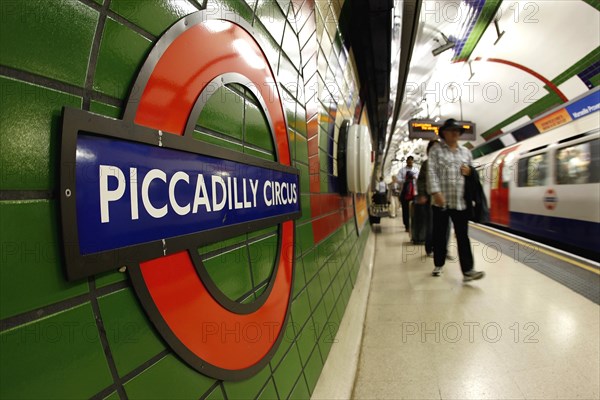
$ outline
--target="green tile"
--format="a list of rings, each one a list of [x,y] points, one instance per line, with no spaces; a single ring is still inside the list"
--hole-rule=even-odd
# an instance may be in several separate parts
[[[209,400],[224,400],[225,398],[222,390],[220,386],[218,386],[204,399]]]
[[[275,370],[283,358],[284,358],[290,347],[294,342],[295,338],[295,332],[294,328],[293,323],[289,318],[285,326],[283,333],[283,337],[275,353],[270,361],[271,368]]]
[[[293,294],[294,299],[300,291],[304,290],[306,283],[303,268],[303,263],[301,258],[297,258],[295,262],[294,271]]]
[[[146,57],[152,47],[152,43],[141,35],[110,18],[107,17],[100,47],[93,87],[96,90],[113,97],[124,99],[128,94]]]
[[[246,239],[246,235],[242,234],[228,239],[226,240],[199,247],[199,254],[202,255],[215,251],[224,249],[227,247],[235,245],[244,243]]]
[[[329,138],[327,130],[328,126],[327,118],[329,118],[328,115],[325,111],[321,110],[320,113],[321,114],[320,118],[322,121],[318,123],[320,128],[318,133],[319,147],[319,153],[322,151],[327,151],[329,144]],[[321,159],[321,154],[318,155]]]
[[[293,128],[303,136],[305,137],[307,136],[306,111],[302,106],[298,105],[296,109],[296,119]],[[303,92],[303,88],[301,86],[299,89],[299,93]],[[297,154],[297,159],[301,159],[298,156]]]
[[[266,119],[262,111],[257,106],[247,101],[245,103],[245,134],[244,141],[256,146],[269,152],[274,152],[274,145],[272,135]]]
[[[310,393],[312,393],[317,383],[321,373],[323,366],[320,355],[317,347],[312,354],[304,370],[304,374],[306,378],[306,382]]]
[[[305,400],[310,399],[310,394],[303,375],[301,375],[289,398],[289,400]]]
[[[322,193],[326,193],[329,191],[328,174],[324,172],[321,172],[320,175],[320,192]]]
[[[331,347],[333,343],[332,335],[330,332],[330,327],[328,324],[325,328],[323,333],[320,339],[318,345],[322,356],[326,361],[328,356],[331,349]]]
[[[103,399],[104,400],[120,400],[120,397],[118,393],[117,392],[113,392],[113,393]]]
[[[321,284],[318,276],[315,276],[312,280],[308,281],[307,279],[307,288],[311,309],[314,310],[321,301],[322,297],[322,293]]]
[[[112,392],[112,393],[105,397],[103,400],[119,400],[121,398],[117,392]]]
[[[118,373],[122,377],[166,348],[141,308],[132,289],[126,288],[113,293],[100,297],[98,301],[108,340]]]
[[[279,397],[275,388],[274,384],[272,380],[271,379],[267,385],[266,385],[264,389],[258,397],[258,400],[279,400]]]
[[[257,285],[266,280],[271,276],[275,262],[278,248],[278,235],[274,235],[253,243],[248,246],[253,277],[255,285]]]
[[[248,233],[248,239],[250,239],[267,234],[276,233],[278,232],[278,228],[277,226],[273,226],[271,227],[270,227],[255,231]]]
[[[141,399],[148,400],[155,399],[159,400],[166,399],[197,399],[202,395],[214,384],[215,380],[207,377],[197,372],[189,367],[173,355],[168,355],[142,373],[124,384],[125,390],[129,399]]]
[[[316,254],[317,250],[316,249],[304,254],[303,259],[303,263],[306,281],[308,283],[318,271],[319,267],[316,260]]]
[[[302,371],[302,365],[295,345],[294,344],[273,374],[273,377],[280,397],[286,399],[288,398],[295,383]]]
[[[300,135],[296,133],[293,138],[295,145],[296,152],[295,154],[296,160],[306,163],[308,163],[308,152],[307,139]]]
[[[90,106],[90,111],[99,114],[117,119],[120,119],[122,113],[121,108],[109,105],[99,102],[92,100]]]
[[[255,398],[259,393],[271,375],[271,371],[268,364],[263,369],[251,378],[246,380],[235,382],[224,382],[224,387],[228,400],[242,400]]]
[[[275,153],[266,152],[262,151],[258,151],[254,149],[247,147],[244,148],[244,153],[247,154],[263,159],[271,161],[276,161]]]
[[[243,132],[243,124],[244,102],[243,98],[233,91],[225,87],[221,87],[210,96],[201,112],[197,122],[199,126],[221,133],[241,141]]]
[[[309,359],[310,355],[317,344],[318,341],[317,330],[312,318],[309,318],[306,324],[300,332],[298,336],[297,343],[298,348],[300,357],[304,365],[306,365]]]
[[[235,151],[242,153],[243,149],[241,143],[228,140],[207,134],[202,132],[194,131],[192,136],[196,139],[206,143],[212,144],[226,148]]]
[[[124,273],[117,271],[112,272],[107,272],[96,276],[96,287],[100,288],[106,286],[119,282],[123,281],[127,279],[127,274],[125,271]]]
[[[327,323],[328,318],[325,307],[322,300],[316,307],[316,309],[314,305],[313,306],[314,311],[312,317],[313,317],[313,321],[315,325],[315,329],[319,338]]]
[[[289,88],[288,85],[285,85],[281,82],[283,86],[283,89],[280,88],[281,98],[289,129],[290,128],[294,128],[296,116],[295,112],[297,103],[293,96],[294,96],[295,88]]]
[[[300,194],[300,202],[302,213],[301,217],[297,222],[297,223],[301,223],[306,222],[311,219],[312,219],[311,211],[310,198],[310,194],[304,193],[305,194]]]
[[[296,242],[298,246],[300,246],[301,252],[305,252],[311,249],[314,245],[314,240],[313,235],[312,224],[309,223],[296,227],[296,233],[297,237]]]
[[[320,170],[323,172],[327,173],[331,172],[329,167],[330,163],[330,159],[329,158],[328,153],[321,149],[319,149],[319,156]]]
[[[600,85],[600,73],[598,74],[597,74],[591,78],[589,80],[593,87],[596,87]]]
[[[58,222],[58,211],[55,202],[42,200],[38,201],[0,201],[0,320],[5,318],[67,299],[88,292],[88,285],[86,280],[71,283],[67,282],[62,263]]]
[[[120,0],[111,0],[110,9],[150,33],[156,36],[160,36],[165,30],[178,20],[185,16],[198,10],[188,2],[176,0],[148,0],[142,1]]]
[[[1,333],[0,338],[0,388],[0,398],[7,399],[20,398],[24,399],[43,398],[69,399],[88,398],[112,384],[112,378],[103,352],[90,302],[65,311],[51,315],[45,318]]]
[[[56,183],[55,170],[57,166],[60,138],[62,107],[67,106],[81,108],[81,98],[61,92],[48,89],[0,76],[0,143],[0,190],[20,189],[43,190],[53,189]]]
[[[253,288],[250,274],[250,270],[246,246],[229,251],[218,256],[205,260],[204,264],[211,278],[219,288],[229,299],[236,300],[248,292]]]
[[[300,327],[304,326],[304,325],[311,313],[310,303],[309,302],[308,291],[304,289],[294,300],[292,304],[292,317],[294,321],[295,326]]]
[[[323,296],[323,301],[328,316],[333,312],[335,305],[335,296],[334,296],[332,288],[330,287],[331,288],[327,289]]]
[[[89,57],[99,13],[76,0],[40,1],[24,1],[2,2],[2,22],[0,26],[0,64],[55,79],[82,87],[84,87]]]
[[[295,167],[299,169],[300,175],[300,192],[302,193],[306,193],[306,194],[310,193],[310,186],[309,167],[306,165],[299,163],[294,163]]]

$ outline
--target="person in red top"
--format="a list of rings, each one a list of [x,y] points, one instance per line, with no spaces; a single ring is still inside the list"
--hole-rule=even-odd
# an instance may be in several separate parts
[[[399,173],[397,175],[397,179],[399,184],[402,189],[400,199],[402,207],[402,211],[403,221],[406,231],[410,232],[410,203],[415,194],[416,182],[419,173],[419,169],[413,165],[414,159],[411,155],[406,159],[406,166],[400,169]]]

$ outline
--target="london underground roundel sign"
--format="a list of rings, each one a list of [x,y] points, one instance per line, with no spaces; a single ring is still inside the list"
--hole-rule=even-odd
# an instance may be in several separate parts
[[[74,109],[64,108],[61,157],[61,207],[64,248],[68,278],[74,280],[126,266],[136,293],[154,325],[171,348],[186,362],[201,373],[220,379],[242,380],[261,370],[273,355],[281,341],[290,306],[293,277],[294,220],[300,216],[299,173],[291,164],[286,122],[276,78],[250,27],[242,22],[198,12],[178,21],[157,42],[140,71],[127,103],[122,121]],[[232,83],[242,85],[252,92],[262,107],[275,142],[277,163],[197,141],[192,137],[195,124],[210,95],[220,87]],[[211,279],[198,254],[197,247],[274,225],[278,226],[279,242],[276,260],[267,289],[251,304],[240,304],[227,298]]]

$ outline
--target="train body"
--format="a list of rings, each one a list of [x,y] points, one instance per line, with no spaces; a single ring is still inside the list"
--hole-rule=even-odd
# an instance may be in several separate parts
[[[599,130],[600,112],[592,114],[526,140],[474,160],[487,197],[490,210],[490,223],[508,228],[514,231],[566,245],[570,248],[581,249],[586,254],[593,254],[596,258],[600,252],[600,134]]]

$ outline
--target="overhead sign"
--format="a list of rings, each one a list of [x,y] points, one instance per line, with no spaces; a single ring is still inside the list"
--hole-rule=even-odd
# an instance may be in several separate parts
[[[594,112],[600,111],[600,91],[596,91],[566,107],[567,111],[573,119],[577,119],[585,116]]]
[[[220,15],[199,12],[187,16],[176,23],[158,40],[141,69],[126,105],[122,121],[67,107],[63,111],[60,194],[63,241],[67,275],[70,280],[80,279],[107,271],[126,270],[141,304],[158,332],[173,351],[184,361],[201,373],[222,380],[245,380],[263,369],[278,349],[289,314],[294,273],[295,219],[301,217],[299,171],[292,166],[285,114],[276,78],[249,25],[227,11]],[[274,144],[276,161],[270,161],[195,140],[194,131],[198,118],[211,94],[227,84],[241,85],[254,95],[265,115]],[[198,253],[198,247],[269,227],[277,227],[278,243],[272,274],[266,286],[253,302],[243,304],[228,298],[212,280]]]
[[[443,121],[436,121],[429,119],[411,119],[408,124],[409,135],[409,139],[417,139],[436,140],[439,136],[439,128],[443,125]],[[476,140],[476,124],[469,121],[457,121],[465,129],[464,133],[460,136],[459,140]]]
[[[561,109],[544,117],[534,122],[534,124],[540,133],[550,130],[563,125],[571,121],[572,121],[571,117],[565,109]]]

